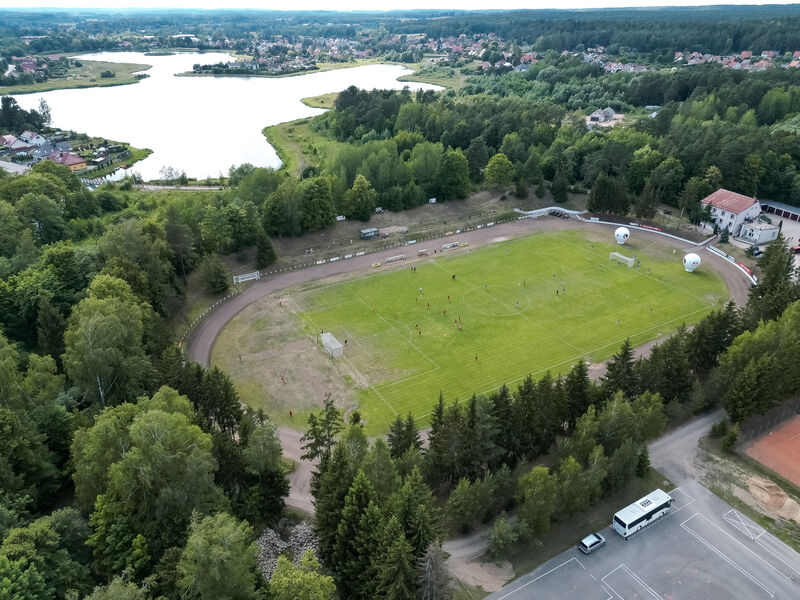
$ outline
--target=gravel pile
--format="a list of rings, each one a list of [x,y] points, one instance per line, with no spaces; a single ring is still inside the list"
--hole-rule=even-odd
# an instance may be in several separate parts
[[[295,565],[299,565],[300,559],[307,550],[312,550],[316,555],[318,551],[318,541],[310,524],[304,521],[293,527],[289,528],[287,541],[283,539],[274,529],[266,529],[257,540],[258,552],[258,561],[259,567],[265,579],[269,580],[274,572],[279,555],[285,555],[290,557]]]

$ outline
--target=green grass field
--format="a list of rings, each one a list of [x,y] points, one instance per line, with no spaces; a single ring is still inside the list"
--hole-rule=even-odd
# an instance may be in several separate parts
[[[636,253],[642,264],[636,269],[608,260],[609,252],[620,248],[616,245],[587,241],[584,232],[541,233],[519,240],[501,242],[470,252],[464,247],[449,255],[433,257],[434,243],[427,244],[432,258],[415,262],[416,272],[407,264],[380,267],[382,273],[333,285],[311,284],[289,293],[308,332],[331,331],[345,346],[342,369],[354,371],[357,381],[368,382],[356,392],[370,432],[384,431],[396,415],[410,412],[424,423],[441,390],[447,400],[490,391],[504,384],[513,385],[529,374],[558,373],[568,370],[580,357],[597,363],[614,353],[627,336],[637,345],[696,321],[729,298],[722,279],[708,267],[691,274],[684,272],[680,258],[667,249],[648,249],[644,241],[633,240],[622,252],[629,257]],[[416,254],[425,244],[406,248],[405,254]]]

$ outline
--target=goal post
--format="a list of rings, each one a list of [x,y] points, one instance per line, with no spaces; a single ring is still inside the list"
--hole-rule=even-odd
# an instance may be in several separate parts
[[[609,260],[615,260],[619,263],[624,263],[630,268],[634,266],[636,259],[632,257],[631,258],[627,257],[622,254],[615,251],[610,253]]]
[[[320,339],[323,346],[328,353],[333,357],[338,357],[343,355],[343,345],[331,334],[326,332],[321,334]]]

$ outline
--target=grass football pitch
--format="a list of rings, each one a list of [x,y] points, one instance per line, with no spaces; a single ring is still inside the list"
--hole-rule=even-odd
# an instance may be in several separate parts
[[[695,273],[685,273],[680,254],[634,239],[625,247],[588,240],[578,231],[538,234],[473,250],[461,248],[451,254],[431,256],[425,260],[391,266],[382,265],[380,273],[341,283],[311,285],[288,293],[309,332],[330,331],[344,345],[343,368],[353,370],[366,385],[357,391],[359,402],[370,432],[385,431],[396,414],[412,414],[423,426],[441,390],[447,400],[493,391],[505,383],[512,387],[526,376],[565,372],[581,357],[594,363],[614,354],[627,336],[636,345],[696,321],[728,299],[727,288],[719,275],[702,265]],[[635,268],[609,260],[609,253],[615,249],[642,262]],[[419,247],[407,247],[406,254],[416,253]]]

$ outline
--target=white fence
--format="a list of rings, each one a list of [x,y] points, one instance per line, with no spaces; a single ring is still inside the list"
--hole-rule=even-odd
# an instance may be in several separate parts
[[[254,280],[260,280],[261,276],[260,271],[255,271],[257,272],[253,272],[241,275],[237,275],[233,276],[233,281],[234,285],[244,282]]]

